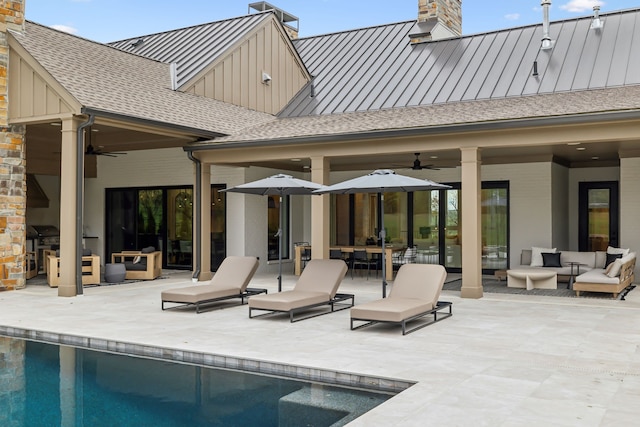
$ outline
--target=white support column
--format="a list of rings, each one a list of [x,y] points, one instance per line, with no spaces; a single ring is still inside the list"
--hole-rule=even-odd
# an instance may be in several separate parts
[[[462,179],[461,202],[462,240],[462,279],[461,298],[479,298],[483,297],[482,276],[482,251],[481,228],[481,160],[480,149],[476,147],[461,149],[461,171]]]
[[[311,249],[312,258],[317,259],[325,259],[329,258],[330,222],[330,194],[323,195],[311,195]],[[311,157],[311,181],[318,184],[329,185],[330,164],[329,159],[323,156]]]
[[[77,186],[77,167],[78,155],[76,142],[79,120],[74,117],[62,120],[61,144],[60,223],[60,283],[58,289],[58,296],[77,296],[76,281],[76,218]]]

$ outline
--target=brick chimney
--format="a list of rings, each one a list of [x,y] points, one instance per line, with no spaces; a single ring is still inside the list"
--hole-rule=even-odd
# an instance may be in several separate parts
[[[25,217],[26,207],[26,178],[24,140],[25,130],[24,125],[10,125],[9,120],[8,95],[9,77],[9,57],[8,30],[24,32],[24,8],[25,0],[0,0],[0,144],[3,148],[4,153],[0,159],[0,290],[21,288],[25,286],[25,268],[24,270],[26,239]]]
[[[461,0],[418,0],[418,18],[417,22],[409,36],[413,43],[417,43],[441,39],[462,36],[462,27]]]

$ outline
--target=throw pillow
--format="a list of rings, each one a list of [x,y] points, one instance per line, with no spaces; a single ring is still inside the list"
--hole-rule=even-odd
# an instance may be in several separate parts
[[[560,252],[550,253],[544,252],[542,253],[541,253],[543,260],[543,267],[562,267],[560,260],[561,253]]]
[[[617,254],[628,255],[630,251],[630,249],[616,248],[609,246],[608,246],[607,250],[607,254]]]
[[[606,254],[605,269],[612,263],[617,259],[621,258],[623,255],[622,253],[612,254],[608,253]]]
[[[612,278],[616,277],[620,275],[621,267],[623,263],[620,259],[616,259],[611,265],[611,267],[607,273],[605,269],[605,271],[607,276]]]
[[[615,260],[609,264],[608,265],[605,269],[605,275],[609,276],[609,275],[614,267],[615,267]]]
[[[548,253],[555,253],[557,248],[548,248],[532,247],[532,251],[531,260],[530,266],[534,267],[536,266],[541,268],[544,264],[543,260],[542,255],[543,252]]]

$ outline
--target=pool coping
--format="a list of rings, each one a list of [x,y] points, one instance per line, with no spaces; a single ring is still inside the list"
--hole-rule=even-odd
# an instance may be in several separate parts
[[[294,365],[201,352],[193,351],[98,338],[51,332],[0,325],[0,336],[25,339],[53,344],[66,345],[85,349],[110,352],[118,354],[199,365],[207,367],[225,369],[325,384],[380,392],[397,394],[416,384],[418,381],[412,381],[358,374],[341,371],[322,369],[299,365]]]

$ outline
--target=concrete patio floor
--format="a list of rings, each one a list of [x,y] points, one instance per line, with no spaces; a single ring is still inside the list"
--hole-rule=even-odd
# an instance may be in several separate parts
[[[376,326],[350,332],[348,310],[294,323],[281,316],[248,319],[248,306],[236,306],[197,314],[192,310],[160,311],[160,291],[180,284],[191,285],[188,273],[181,273],[153,281],[111,286],[86,288],[82,297],[57,298],[57,290],[42,286],[27,285],[26,289],[0,293],[0,326],[89,337],[249,359],[408,381],[417,383],[353,422],[349,426],[537,426],[541,425],[582,426],[635,425],[640,415],[640,290],[631,291],[624,302],[616,300],[489,294],[478,300],[460,299],[457,292],[444,291],[440,299],[453,302],[453,316],[403,337],[398,327]],[[356,304],[379,298],[381,294],[380,280],[346,277],[339,291],[356,294]],[[276,278],[272,274],[255,276],[250,286],[276,291]],[[292,288],[296,277],[285,276],[282,289]]]

